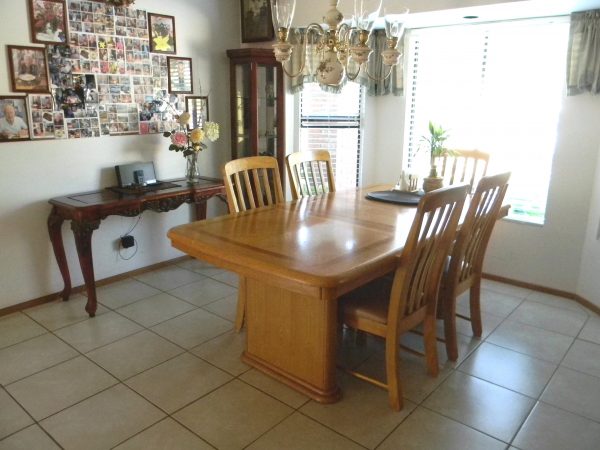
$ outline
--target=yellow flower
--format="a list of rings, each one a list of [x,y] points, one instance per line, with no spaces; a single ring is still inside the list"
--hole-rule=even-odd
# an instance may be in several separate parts
[[[191,119],[191,115],[187,112],[184,112],[179,116],[178,121],[181,125],[188,125]]]
[[[158,36],[153,38],[153,40],[155,44],[155,50],[162,51],[167,51],[171,50],[171,46],[169,44],[169,37],[168,35],[166,36]]]
[[[191,131],[190,136],[191,143],[198,144],[203,140],[204,136],[204,131],[200,128],[196,128]]]

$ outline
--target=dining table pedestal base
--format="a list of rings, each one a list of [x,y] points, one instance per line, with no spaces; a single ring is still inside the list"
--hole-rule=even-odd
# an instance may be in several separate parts
[[[320,403],[332,403],[341,399],[341,392],[337,384],[335,362],[337,323],[337,303],[335,299],[322,298],[321,289],[311,289],[304,293],[250,278],[245,281],[247,338],[246,349],[243,355],[243,361],[275,378]]]

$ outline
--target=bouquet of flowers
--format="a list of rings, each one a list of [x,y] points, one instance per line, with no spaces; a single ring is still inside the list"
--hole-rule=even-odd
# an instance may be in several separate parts
[[[175,151],[181,151],[185,157],[198,152],[208,147],[203,141],[207,139],[212,142],[216,141],[219,137],[219,125],[214,122],[205,122],[203,126],[190,129],[188,126],[192,117],[188,112],[184,112],[176,118],[180,126],[179,130],[165,132],[163,136],[172,139],[168,150]]]

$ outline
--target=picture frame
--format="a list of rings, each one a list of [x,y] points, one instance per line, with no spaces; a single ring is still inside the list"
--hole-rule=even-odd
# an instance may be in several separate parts
[[[37,93],[50,93],[48,72],[46,60],[46,52],[44,47],[34,47],[7,45],[12,91],[16,92]]]
[[[68,42],[67,13],[67,9],[65,0],[28,0],[29,6],[29,18],[32,42],[44,44],[59,44]]]
[[[27,102],[25,96],[0,96],[0,142],[8,142],[28,140],[30,139],[29,119],[27,111]]]
[[[241,0],[241,15],[242,43],[272,41],[275,34],[272,20],[270,0]]]
[[[172,94],[193,94],[193,83],[192,60],[191,58],[183,57],[167,57],[168,83],[168,92]]]
[[[190,129],[201,127],[209,120],[209,113],[208,96],[186,96],[186,110],[191,116]]]
[[[29,123],[30,127],[30,137],[32,140],[51,139],[62,139],[66,138],[65,121],[64,110],[56,110],[54,103],[54,97],[50,94],[33,94],[28,96]]]
[[[166,15],[152,13],[148,13],[147,17],[148,25],[148,31],[150,42],[150,52],[155,53],[172,54],[176,54],[176,42],[175,17]]]

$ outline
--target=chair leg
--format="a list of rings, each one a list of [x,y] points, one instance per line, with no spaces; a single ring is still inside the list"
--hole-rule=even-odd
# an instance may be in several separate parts
[[[403,408],[403,400],[402,389],[399,375],[398,358],[398,344],[399,346],[398,338],[392,339],[388,337],[386,340],[386,368],[387,386],[389,394],[389,399],[390,405],[394,410],[399,411]]]
[[[439,372],[439,367],[437,351],[436,324],[436,320],[434,315],[426,315],[424,322],[424,333],[423,333],[425,348],[425,355],[428,373],[432,376],[437,376]]]
[[[245,277],[240,277],[239,283],[237,307],[235,323],[235,328],[236,332],[240,332],[243,326],[245,318],[246,300],[246,291],[245,287],[246,283]]]
[[[470,289],[470,309],[471,325],[474,336],[478,337],[482,337],[482,320],[481,316],[480,295],[481,278],[480,276],[475,279],[473,284]]]
[[[458,359],[458,350],[456,324],[456,297],[450,293],[443,297],[444,311],[443,319],[444,321],[444,330],[446,350],[448,360],[455,361]]]

